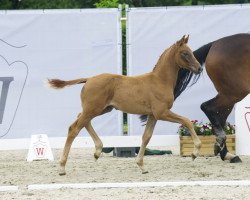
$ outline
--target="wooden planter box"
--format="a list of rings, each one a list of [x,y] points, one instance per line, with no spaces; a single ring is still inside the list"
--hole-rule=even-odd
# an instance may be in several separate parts
[[[214,145],[216,140],[214,135],[210,135],[212,136],[199,136],[200,139],[202,143],[201,151],[200,152],[200,156],[214,156]],[[191,156],[194,146],[191,136],[180,136],[180,155],[183,156]],[[228,150],[230,153],[234,153],[235,155],[235,135],[227,135],[227,139],[226,142]]]

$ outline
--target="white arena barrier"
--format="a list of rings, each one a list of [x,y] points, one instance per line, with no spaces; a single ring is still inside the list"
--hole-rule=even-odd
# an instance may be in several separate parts
[[[64,144],[69,127],[74,121],[81,110],[80,93],[82,85],[75,86],[61,90],[54,90],[44,87],[47,78],[73,79],[81,77],[87,77],[102,73],[122,73],[121,60],[122,55],[121,46],[121,24],[120,20],[121,10],[117,9],[85,9],[81,10],[34,10],[0,11],[0,103],[0,149],[28,149],[31,135],[39,133],[47,134],[52,148],[61,148]],[[127,53],[128,75],[139,75],[152,70],[163,50],[186,34],[190,35],[189,45],[194,50],[207,43],[222,37],[233,34],[250,32],[250,20],[244,20],[250,18],[250,4],[245,5],[197,6],[182,7],[140,8],[127,9],[127,38]],[[125,147],[140,145],[144,128],[137,115],[129,115],[128,124],[129,137],[122,136],[122,113],[115,110],[93,120],[93,126],[104,142],[104,146]],[[199,107],[201,103],[215,97],[216,91],[204,70],[197,84],[186,90],[175,102],[172,110],[177,113],[186,117],[204,122],[209,121]],[[166,145],[175,146],[179,145],[177,130],[179,125],[167,122],[158,121],[150,146]],[[77,137],[72,147],[93,147],[94,145],[90,137]],[[234,124],[234,110],[229,117],[229,121]],[[83,130],[79,136],[87,136],[87,132]]]
[[[248,96],[243,99],[243,100],[236,104],[235,118],[236,126],[236,154],[239,155],[250,155],[250,93]]]
[[[86,183],[64,184],[38,184],[28,185],[28,189],[29,191],[38,190],[51,190],[66,189],[64,188],[71,189],[97,189],[118,188],[142,188],[163,187],[173,187],[194,186],[198,187],[205,186],[248,186],[250,185],[250,181],[248,180],[240,180],[220,181],[217,180],[213,181],[180,181],[158,182],[133,182],[101,183]]]

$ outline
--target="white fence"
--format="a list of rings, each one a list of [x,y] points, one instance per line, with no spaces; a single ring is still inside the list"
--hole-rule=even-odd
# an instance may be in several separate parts
[[[75,120],[77,115],[81,111],[80,96],[81,86],[75,86],[62,90],[52,90],[43,86],[47,78],[75,79],[81,77],[87,77],[105,72],[122,74],[121,59],[122,55],[121,46],[121,24],[120,20],[121,10],[117,9],[83,9],[85,10],[0,11],[0,95],[0,149],[21,148],[28,148],[29,137],[33,134],[48,134],[52,147],[59,148],[63,146],[69,125]],[[128,75],[138,75],[152,70],[162,51],[184,35],[189,33],[190,37],[189,44],[193,50],[211,41],[231,34],[250,31],[250,5],[227,5],[225,6],[211,6],[148,8],[132,8],[127,10],[127,51]],[[118,111],[114,111],[93,120],[93,126],[104,141],[104,146],[140,146],[140,138],[136,135],[141,135],[144,128],[136,115],[129,115],[129,136],[122,136],[122,113]],[[188,118],[207,121],[206,117],[199,108],[200,104],[215,96],[216,92],[211,82],[204,71],[198,83],[183,93],[174,104],[173,111]],[[179,145],[177,130],[179,125],[161,121],[157,124],[151,146],[158,145],[162,146],[173,145]],[[73,146],[93,146],[91,139],[87,137],[78,137]],[[87,132],[83,130],[80,135],[87,136]],[[233,114],[228,120],[234,122]]]
[[[73,79],[92,76],[104,72],[121,74],[121,37],[120,10],[116,9],[88,9],[84,10],[53,10],[13,11],[0,12],[0,69],[1,73],[0,78],[1,93],[0,137],[4,139],[25,138],[30,138],[30,134],[48,134],[49,137],[65,137],[68,131],[68,127],[76,120],[77,116],[81,111],[80,92],[83,85],[76,86],[62,90],[53,90],[46,87],[46,83],[47,78]],[[100,135],[122,135],[122,113],[114,111],[105,115],[98,117],[93,120],[93,126]],[[81,135],[89,135],[83,130]]]

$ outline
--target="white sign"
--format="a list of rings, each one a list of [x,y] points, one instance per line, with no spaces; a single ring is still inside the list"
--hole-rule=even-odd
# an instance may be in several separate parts
[[[37,135],[33,135],[31,136],[31,140],[28,154],[27,159],[27,161],[40,160],[49,160],[53,161],[54,159],[51,149],[48,139],[48,136],[45,134],[39,134]]]
[[[235,114],[236,130],[236,154],[241,155],[250,155],[250,93],[248,96],[244,98],[241,102],[237,103],[236,108]]]

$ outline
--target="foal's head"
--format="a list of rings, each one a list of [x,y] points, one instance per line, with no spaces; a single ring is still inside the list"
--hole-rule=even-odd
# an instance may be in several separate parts
[[[193,54],[192,50],[188,47],[187,42],[188,44],[189,34],[186,38],[185,34],[180,40],[175,43],[175,61],[177,65],[181,68],[184,68],[189,70],[197,74],[201,72],[202,70],[202,68],[200,64],[196,59]]]

